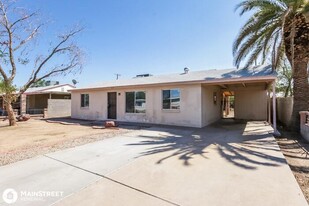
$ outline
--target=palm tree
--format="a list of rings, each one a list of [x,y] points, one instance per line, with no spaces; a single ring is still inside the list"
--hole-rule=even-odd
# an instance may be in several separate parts
[[[238,68],[240,63],[246,61],[246,67],[254,63],[257,59],[261,59],[263,64],[266,59],[271,58],[274,70],[279,66],[285,55],[292,66],[293,87],[294,101],[291,127],[295,130],[299,130],[299,111],[306,111],[309,107],[309,92],[308,73],[309,51],[309,0],[245,0],[236,6],[236,10],[240,10],[240,15],[250,12],[251,16],[241,29],[239,34],[233,45],[233,51],[235,64]]]

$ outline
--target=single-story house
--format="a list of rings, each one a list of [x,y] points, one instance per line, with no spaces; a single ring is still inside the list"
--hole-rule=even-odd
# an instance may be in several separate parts
[[[71,112],[72,118],[92,120],[113,120],[129,122],[136,122],[171,125],[195,127],[203,127],[216,121],[222,118],[231,118],[247,120],[269,120],[271,104],[268,91],[270,87],[276,81],[276,72],[273,71],[272,67],[263,65],[250,68],[238,69],[211,70],[199,71],[189,71],[186,67],[184,72],[164,75],[138,75],[136,78],[111,81],[88,87],[80,88],[71,90],[72,99]]]
[[[18,111],[19,114],[42,114],[44,113],[44,109],[48,108],[48,100],[53,99],[66,100],[70,100],[71,98],[71,94],[68,90],[74,89],[76,87],[75,86],[68,84],[56,84],[58,85],[54,85],[39,87],[35,87],[27,89],[23,94],[19,96],[17,100],[12,104],[14,110]],[[0,116],[2,115],[6,115],[6,107],[3,96],[6,94],[0,94]]]
[[[57,84],[59,85],[55,85],[40,87],[35,87],[27,89],[21,97],[21,113],[34,114],[43,114],[45,108],[48,108],[48,100],[51,99],[71,99],[71,93],[68,91],[75,88],[75,86],[68,84]]]

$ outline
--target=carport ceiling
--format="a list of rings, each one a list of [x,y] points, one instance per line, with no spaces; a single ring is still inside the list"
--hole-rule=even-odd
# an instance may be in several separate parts
[[[262,87],[261,86],[265,87],[265,91],[267,89],[270,83],[268,82],[262,82],[246,83],[240,82],[238,83],[239,82],[232,84],[225,83],[227,84],[217,84],[217,86],[219,86],[222,90],[226,90],[228,91],[233,89],[246,88],[254,87],[258,86]],[[203,86],[207,87],[210,84],[203,84]]]

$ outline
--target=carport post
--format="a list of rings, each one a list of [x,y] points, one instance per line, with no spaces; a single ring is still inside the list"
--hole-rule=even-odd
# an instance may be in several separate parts
[[[268,123],[271,124],[271,102],[270,89],[268,89]]]
[[[280,134],[278,130],[277,129],[276,114],[276,92],[275,88],[276,90],[275,80],[272,85],[273,95],[273,126],[274,132],[272,133],[276,136],[280,136]]]

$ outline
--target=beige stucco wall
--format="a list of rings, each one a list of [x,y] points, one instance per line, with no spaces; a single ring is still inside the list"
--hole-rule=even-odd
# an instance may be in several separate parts
[[[201,87],[200,83],[195,85],[185,85],[163,86],[143,88],[136,88],[112,90],[90,91],[86,92],[72,91],[72,118],[95,120],[107,120],[107,92],[117,92],[117,121],[143,122],[148,123],[184,126],[197,127],[202,127],[201,112]],[[125,112],[125,93],[131,91],[146,91],[146,114],[133,114]],[[162,110],[162,90],[169,89],[176,89],[180,89],[180,110]],[[80,108],[80,95],[89,93],[89,108]]]
[[[221,94],[220,87],[216,86],[203,86],[202,89],[202,126],[205,126],[217,121],[221,118],[221,99],[222,95]],[[217,96],[217,100],[216,104],[214,103],[213,98],[214,92],[216,92]]]
[[[267,93],[264,86],[256,86],[256,87],[240,88],[238,88],[234,90],[235,94],[235,119],[254,120],[266,120],[267,118]]]
[[[184,126],[197,127],[202,127],[221,119],[221,102],[222,94],[219,86],[213,86],[196,84],[194,85],[185,85],[161,86],[142,88],[138,88],[110,90],[101,90],[81,92],[79,91],[72,91],[72,118],[94,120],[107,120],[107,92],[117,92],[117,121],[139,122],[160,124]],[[231,91],[235,91],[235,119],[256,120],[267,120],[267,94],[264,86],[245,87],[240,86],[235,88],[231,87]],[[125,92],[129,92],[132,91],[146,91],[146,114],[134,114],[125,112]],[[180,105],[180,110],[162,110],[162,90],[169,89],[176,89],[176,88],[180,89],[180,94],[181,98]],[[80,108],[80,94],[89,94],[89,108]],[[214,104],[213,99],[213,93],[217,91],[217,104]]]
[[[285,126],[290,126],[292,117],[293,105],[293,97],[287,97],[285,98],[281,97],[276,99],[277,103],[277,113],[278,121],[282,123]]]

